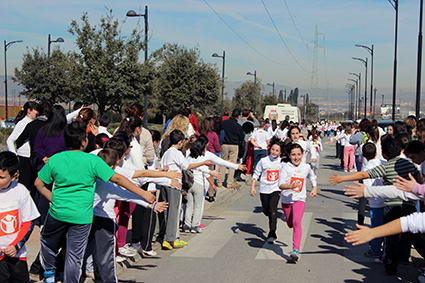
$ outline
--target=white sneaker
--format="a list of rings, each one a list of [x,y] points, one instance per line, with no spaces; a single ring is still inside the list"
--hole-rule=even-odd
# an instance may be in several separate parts
[[[147,256],[151,256],[153,257],[157,256],[157,253],[153,250],[148,251],[142,250],[143,254]]]
[[[125,262],[124,261],[128,258],[126,257],[121,255],[117,255],[115,259],[117,263]]]
[[[346,168],[344,171],[345,172],[349,172]]]
[[[267,243],[272,244],[276,243],[275,242],[275,238],[271,237],[270,236],[267,240]]]
[[[122,247],[118,249],[119,253],[120,254],[127,257],[133,257],[137,255],[137,251],[132,248],[130,249],[131,248],[127,246],[128,245]]]

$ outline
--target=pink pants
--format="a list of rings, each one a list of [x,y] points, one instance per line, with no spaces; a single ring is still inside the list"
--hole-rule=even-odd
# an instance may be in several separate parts
[[[282,203],[282,207],[286,220],[286,222],[289,228],[293,228],[293,249],[295,249],[299,250],[302,234],[302,229],[301,222],[305,208],[305,202],[301,201],[296,201],[295,203],[291,204],[286,204]]]
[[[354,165],[354,155],[355,151],[354,146],[350,145],[344,147],[344,170],[348,170],[346,169],[352,170]]]
[[[136,204],[117,200],[114,208],[116,215],[116,220],[119,226],[116,232],[116,240],[117,248],[123,247],[126,243],[126,241],[128,225],[130,217],[134,210],[136,206]]]

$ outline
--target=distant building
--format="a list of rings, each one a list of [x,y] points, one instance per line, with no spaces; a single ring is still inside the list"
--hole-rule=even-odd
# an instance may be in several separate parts
[[[392,104],[381,104],[381,119],[384,120],[388,120],[392,119]],[[398,104],[396,105],[395,118],[396,120],[401,118],[400,111],[400,105]]]

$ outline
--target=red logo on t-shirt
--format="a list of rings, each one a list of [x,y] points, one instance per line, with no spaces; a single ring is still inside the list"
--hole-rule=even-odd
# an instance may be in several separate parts
[[[19,210],[17,209],[15,210],[3,212],[0,213],[0,237],[12,234],[18,232],[19,224]]]
[[[293,189],[290,189],[297,192],[300,192],[302,190],[304,182],[304,178],[296,177],[291,177],[290,184],[292,184],[296,182],[297,181],[299,182],[299,186]]]
[[[277,181],[279,178],[279,169],[268,169],[267,172],[267,181],[272,182]]]

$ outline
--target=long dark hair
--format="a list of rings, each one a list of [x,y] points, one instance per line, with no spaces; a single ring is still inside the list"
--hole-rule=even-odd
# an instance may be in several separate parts
[[[202,134],[206,134],[210,132],[214,132],[214,119],[211,117],[206,117],[201,124],[199,128],[199,133]]]
[[[205,150],[208,143],[208,139],[203,135],[201,135],[197,140],[192,143],[190,150],[190,155],[192,158],[196,158],[202,155],[203,151]]]
[[[36,108],[37,106],[37,102],[33,101],[27,101],[24,105],[22,110],[20,110],[15,119],[14,122],[16,124],[20,121],[27,115],[28,111],[28,110],[32,110]]]
[[[129,133],[133,134],[133,133],[137,127],[141,127],[142,125],[142,120],[137,116],[133,116],[123,119],[120,125],[118,130],[123,131],[129,132]]]
[[[48,123],[43,127],[43,131],[46,137],[55,137],[60,136],[63,132],[67,124],[67,121],[65,113],[65,109],[60,105],[54,105],[51,109],[48,116]]]

